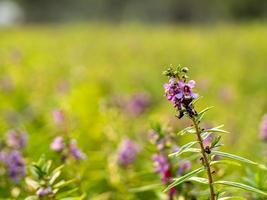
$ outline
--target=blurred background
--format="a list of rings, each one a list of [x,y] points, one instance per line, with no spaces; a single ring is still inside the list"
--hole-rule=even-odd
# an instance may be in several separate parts
[[[80,147],[87,156],[87,160],[80,163],[76,166],[67,166],[69,177],[80,177],[80,188],[87,193],[88,198],[97,200],[114,199],[162,199],[161,193],[162,189],[140,193],[131,193],[128,189],[160,181],[159,176],[154,173],[151,158],[154,151],[148,140],[148,133],[151,122],[157,121],[175,132],[189,124],[187,120],[177,121],[173,107],[165,100],[163,86],[167,80],[162,75],[162,71],[171,64],[190,67],[190,77],[197,81],[196,90],[203,98],[198,105],[200,110],[208,106],[215,106],[206,117],[207,126],[223,125],[231,133],[223,136],[226,150],[265,163],[267,130],[260,129],[263,117],[267,110],[267,1],[263,0],[148,0],[44,0],[0,0],[0,131],[3,138],[7,130],[18,128],[28,132],[29,140],[26,148],[27,164],[45,154],[60,164],[57,154],[49,149],[50,144],[59,131],[53,124],[52,113],[54,109],[62,109],[70,120],[70,135],[77,140]],[[121,141],[129,137],[140,145],[141,151],[134,164],[126,169],[120,167],[115,160]],[[9,196],[9,190],[2,189],[1,196]],[[238,169],[239,178],[246,174],[244,170]],[[181,145],[187,140],[182,138],[178,140]]]
[[[18,21],[26,23],[69,22],[95,20],[99,21],[100,20],[114,22],[118,22],[139,21],[149,23],[166,23],[189,22],[202,22],[209,23],[221,21],[235,21],[258,20],[264,20],[266,17],[267,3],[263,0],[238,0],[234,1],[228,0],[224,1],[214,0],[216,1],[208,0],[199,1],[197,0],[191,0],[187,1],[183,0],[157,0],[153,1],[149,0],[145,1],[137,0],[127,0],[123,1],[119,0],[76,0],[78,1],[64,0],[55,1],[49,0],[45,1],[37,0],[1,0],[0,9],[1,7],[1,23],[8,23],[8,21]]]

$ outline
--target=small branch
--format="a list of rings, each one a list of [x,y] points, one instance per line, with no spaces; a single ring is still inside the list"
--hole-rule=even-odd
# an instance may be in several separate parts
[[[202,152],[203,159],[202,159],[207,171],[208,178],[210,191],[210,200],[215,200],[215,194],[213,186],[213,182],[212,173],[209,160],[206,154],[204,144],[203,146],[203,141],[201,136],[201,132],[198,125],[197,120],[196,122],[195,118],[191,118],[191,119],[193,122],[196,132],[198,141],[199,141],[201,149],[201,154]]]

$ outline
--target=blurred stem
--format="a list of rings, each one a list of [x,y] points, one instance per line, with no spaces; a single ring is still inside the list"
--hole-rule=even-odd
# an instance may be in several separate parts
[[[213,186],[213,181],[211,169],[209,160],[205,151],[204,145],[203,144],[203,140],[201,136],[201,131],[198,125],[198,123],[194,117],[192,118],[191,118],[193,122],[196,132],[198,141],[199,141],[201,149],[202,156],[203,160],[203,164],[204,164],[207,171],[208,178],[210,191],[210,200],[215,200],[215,194]]]

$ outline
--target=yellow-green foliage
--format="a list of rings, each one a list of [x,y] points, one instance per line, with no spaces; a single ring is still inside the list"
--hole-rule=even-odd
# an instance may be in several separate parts
[[[1,82],[0,103],[0,129],[2,136],[9,128],[18,127],[26,129],[29,133],[29,143],[27,150],[30,158],[35,159],[44,153],[52,157],[57,156],[49,150],[49,144],[57,132],[52,123],[51,112],[56,107],[64,108],[71,119],[70,126],[72,131],[71,135],[76,139],[88,157],[87,161],[81,162],[74,173],[78,177],[82,175],[81,187],[90,197],[100,194],[94,199],[137,199],[127,191],[128,187],[123,173],[127,174],[132,182],[131,186],[145,185],[140,174],[135,178],[131,170],[119,172],[113,162],[119,140],[127,135],[133,136],[144,142],[150,120],[159,120],[174,119],[173,110],[168,102],[164,99],[162,85],[165,80],[161,73],[169,64],[190,66],[190,75],[197,81],[197,90],[204,98],[199,102],[200,109],[206,106],[216,106],[209,113],[205,119],[210,123],[216,125],[225,124],[225,129],[232,133],[224,136],[225,147],[228,151],[247,156],[262,162],[262,147],[258,135],[259,120],[267,109],[267,28],[265,24],[221,25],[201,27],[180,25],[176,26],[112,25],[84,24],[86,25],[67,25],[63,26],[51,25],[43,27],[34,26],[0,29],[0,78]],[[102,105],[104,100],[117,93],[132,94],[139,91],[146,91],[150,93],[153,104],[152,108],[146,115],[136,119],[120,113],[115,110],[103,110]],[[137,168],[142,169],[142,162],[146,162],[146,170],[153,169],[150,165],[150,154],[146,153],[147,157],[143,156]],[[57,89],[67,81],[69,89],[65,92]],[[156,199],[150,194],[151,199]]]

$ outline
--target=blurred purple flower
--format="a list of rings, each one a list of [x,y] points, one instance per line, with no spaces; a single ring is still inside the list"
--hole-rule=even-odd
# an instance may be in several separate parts
[[[64,113],[63,111],[59,109],[55,109],[52,113],[54,122],[56,125],[62,125],[63,121],[64,123],[65,118]]]
[[[168,159],[165,155],[161,154],[154,154],[152,157],[152,159],[154,162],[155,171],[159,173],[163,173],[162,174],[169,170],[170,166]]]
[[[119,147],[118,154],[118,163],[123,166],[127,166],[135,161],[136,157],[140,150],[140,146],[131,140],[129,139],[124,139],[121,143]]]
[[[27,142],[27,134],[22,132],[20,132],[13,130],[9,130],[11,131],[8,131],[6,138],[6,142],[9,147],[16,149],[21,149],[25,147]]]
[[[261,123],[260,124],[260,138],[263,140],[267,141],[267,114],[265,114],[262,119]]]
[[[187,171],[191,169],[192,166],[190,161],[186,160],[180,160],[179,164],[178,173],[179,174],[181,175],[182,174]]]
[[[224,86],[226,87],[221,88],[218,95],[219,95],[219,97],[223,102],[228,103],[232,102],[234,99],[234,94],[236,93],[234,93],[232,88],[228,86]]]
[[[50,145],[50,148],[55,151],[58,152],[62,151],[63,150],[65,146],[64,139],[62,136],[57,136]]]
[[[77,143],[75,139],[72,139],[70,142],[69,147],[69,151],[72,156],[77,160],[82,160],[86,159],[86,155],[78,148]]]
[[[211,134],[209,134],[203,141],[204,148],[205,147],[210,146],[213,139],[213,135]]]
[[[150,97],[147,93],[141,92],[142,93],[137,93],[131,97],[131,98],[127,104],[125,109],[127,113],[131,114],[129,115],[137,116],[143,113],[148,106],[149,106],[150,102]]]
[[[26,169],[24,160],[20,152],[16,150],[14,150],[5,154],[4,159],[3,161],[8,168],[8,173],[10,177],[13,181],[17,182],[25,175]]]
[[[38,189],[36,193],[37,196],[39,197],[43,197],[48,195],[52,193],[52,188],[51,187],[47,187],[47,188],[42,187]]]

